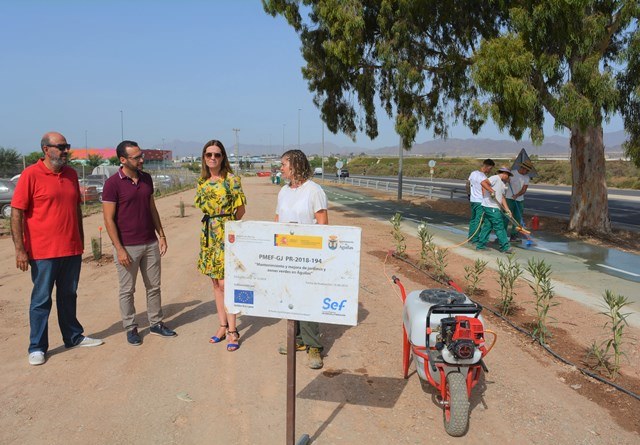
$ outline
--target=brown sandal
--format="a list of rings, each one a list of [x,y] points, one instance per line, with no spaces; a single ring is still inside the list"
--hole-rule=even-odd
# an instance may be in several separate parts
[[[232,352],[237,350],[240,346],[239,341],[240,335],[238,331],[236,330],[232,331],[228,330],[227,334],[229,337],[230,342],[227,345],[227,351]],[[235,343],[231,342],[232,340],[236,342]]]

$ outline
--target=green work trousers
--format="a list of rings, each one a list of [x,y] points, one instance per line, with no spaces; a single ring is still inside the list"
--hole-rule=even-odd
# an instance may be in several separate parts
[[[502,213],[498,208],[483,207],[484,214],[484,218],[480,232],[476,249],[481,250],[485,248],[492,230],[494,231],[499,243],[499,249],[502,253],[510,248],[509,239],[507,236]]]
[[[523,217],[524,201],[519,201],[511,199],[506,199],[509,208],[512,214],[513,219],[523,226]],[[511,235],[517,235],[518,233],[517,227],[511,222],[512,227],[511,230]],[[505,230],[509,233],[509,220],[505,215],[504,219],[505,225]]]
[[[470,202],[471,208],[471,217],[469,225],[468,238],[473,243],[477,243],[479,238],[479,228],[481,219],[483,214],[482,205],[480,202]]]
[[[320,350],[324,349],[320,343],[320,335],[319,324],[318,322],[302,321],[298,321],[296,324],[296,344],[303,344],[308,347],[312,347]]]

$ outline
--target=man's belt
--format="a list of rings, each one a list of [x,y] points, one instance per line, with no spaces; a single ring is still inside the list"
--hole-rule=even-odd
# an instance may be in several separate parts
[[[201,222],[205,224],[205,247],[209,247],[209,221],[214,218],[216,218],[233,217],[234,215],[230,213],[223,213],[225,214],[209,215],[207,214],[203,215]]]

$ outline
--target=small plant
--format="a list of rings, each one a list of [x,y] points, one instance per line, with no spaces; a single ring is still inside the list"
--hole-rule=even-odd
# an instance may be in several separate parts
[[[93,259],[97,261],[102,257],[102,252],[100,239],[92,236],[91,240],[91,244]]]
[[[514,287],[516,280],[522,275],[523,271],[519,263],[515,259],[515,254],[508,255],[506,262],[499,259],[497,260],[499,277],[500,291],[501,296],[498,305],[502,314],[507,315],[511,314],[513,299],[516,294]]]
[[[547,318],[551,318],[548,313],[550,308],[559,304],[552,301],[554,296],[553,287],[551,283],[551,267],[543,260],[538,260],[532,258],[528,260],[527,269],[534,279],[534,283],[529,285],[533,291],[535,298],[536,321],[533,331],[533,336],[542,344],[546,344],[547,337],[550,337],[550,332],[547,326]]]
[[[448,249],[444,248],[439,248],[435,245],[432,250],[432,255],[433,261],[434,271],[436,278],[445,280],[447,279],[446,268],[448,264],[446,259],[448,255]]]
[[[477,258],[473,265],[474,266],[464,266],[465,274],[464,278],[467,283],[466,291],[469,297],[474,295],[479,287],[480,283],[480,277],[484,272],[488,263],[488,262]]]
[[[622,295],[616,294],[607,289],[603,296],[605,311],[600,313],[609,318],[603,327],[608,330],[610,337],[599,345],[594,341],[588,354],[597,360],[596,367],[605,369],[613,379],[619,374],[621,357],[626,354],[621,350],[626,336],[624,329],[628,324],[626,319],[631,314],[627,313],[622,313],[623,308],[629,304],[628,299]],[[613,363],[610,362],[613,357]]]
[[[428,229],[427,224],[424,222],[418,226],[418,235],[420,239],[421,243],[421,248],[419,266],[426,268],[431,264],[430,257],[430,249],[433,244],[433,234],[430,233]]]
[[[403,258],[406,257],[406,248],[405,237],[401,230],[401,225],[402,217],[400,213],[397,213],[390,219],[393,229],[391,233],[393,236],[396,245],[395,254],[398,256]]]

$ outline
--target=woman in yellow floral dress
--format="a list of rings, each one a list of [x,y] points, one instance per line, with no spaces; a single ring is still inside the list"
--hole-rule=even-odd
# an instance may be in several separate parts
[[[205,144],[202,153],[201,176],[198,181],[195,200],[195,206],[204,212],[200,240],[200,252],[198,262],[199,271],[212,278],[213,290],[220,326],[215,335],[209,341],[213,343],[219,343],[228,337],[227,351],[236,351],[239,347],[239,335],[236,324],[236,313],[228,313],[224,304],[224,222],[231,220],[240,220],[245,213],[246,199],[241,187],[240,177],[233,174],[224,146],[219,140],[211,140]]]

